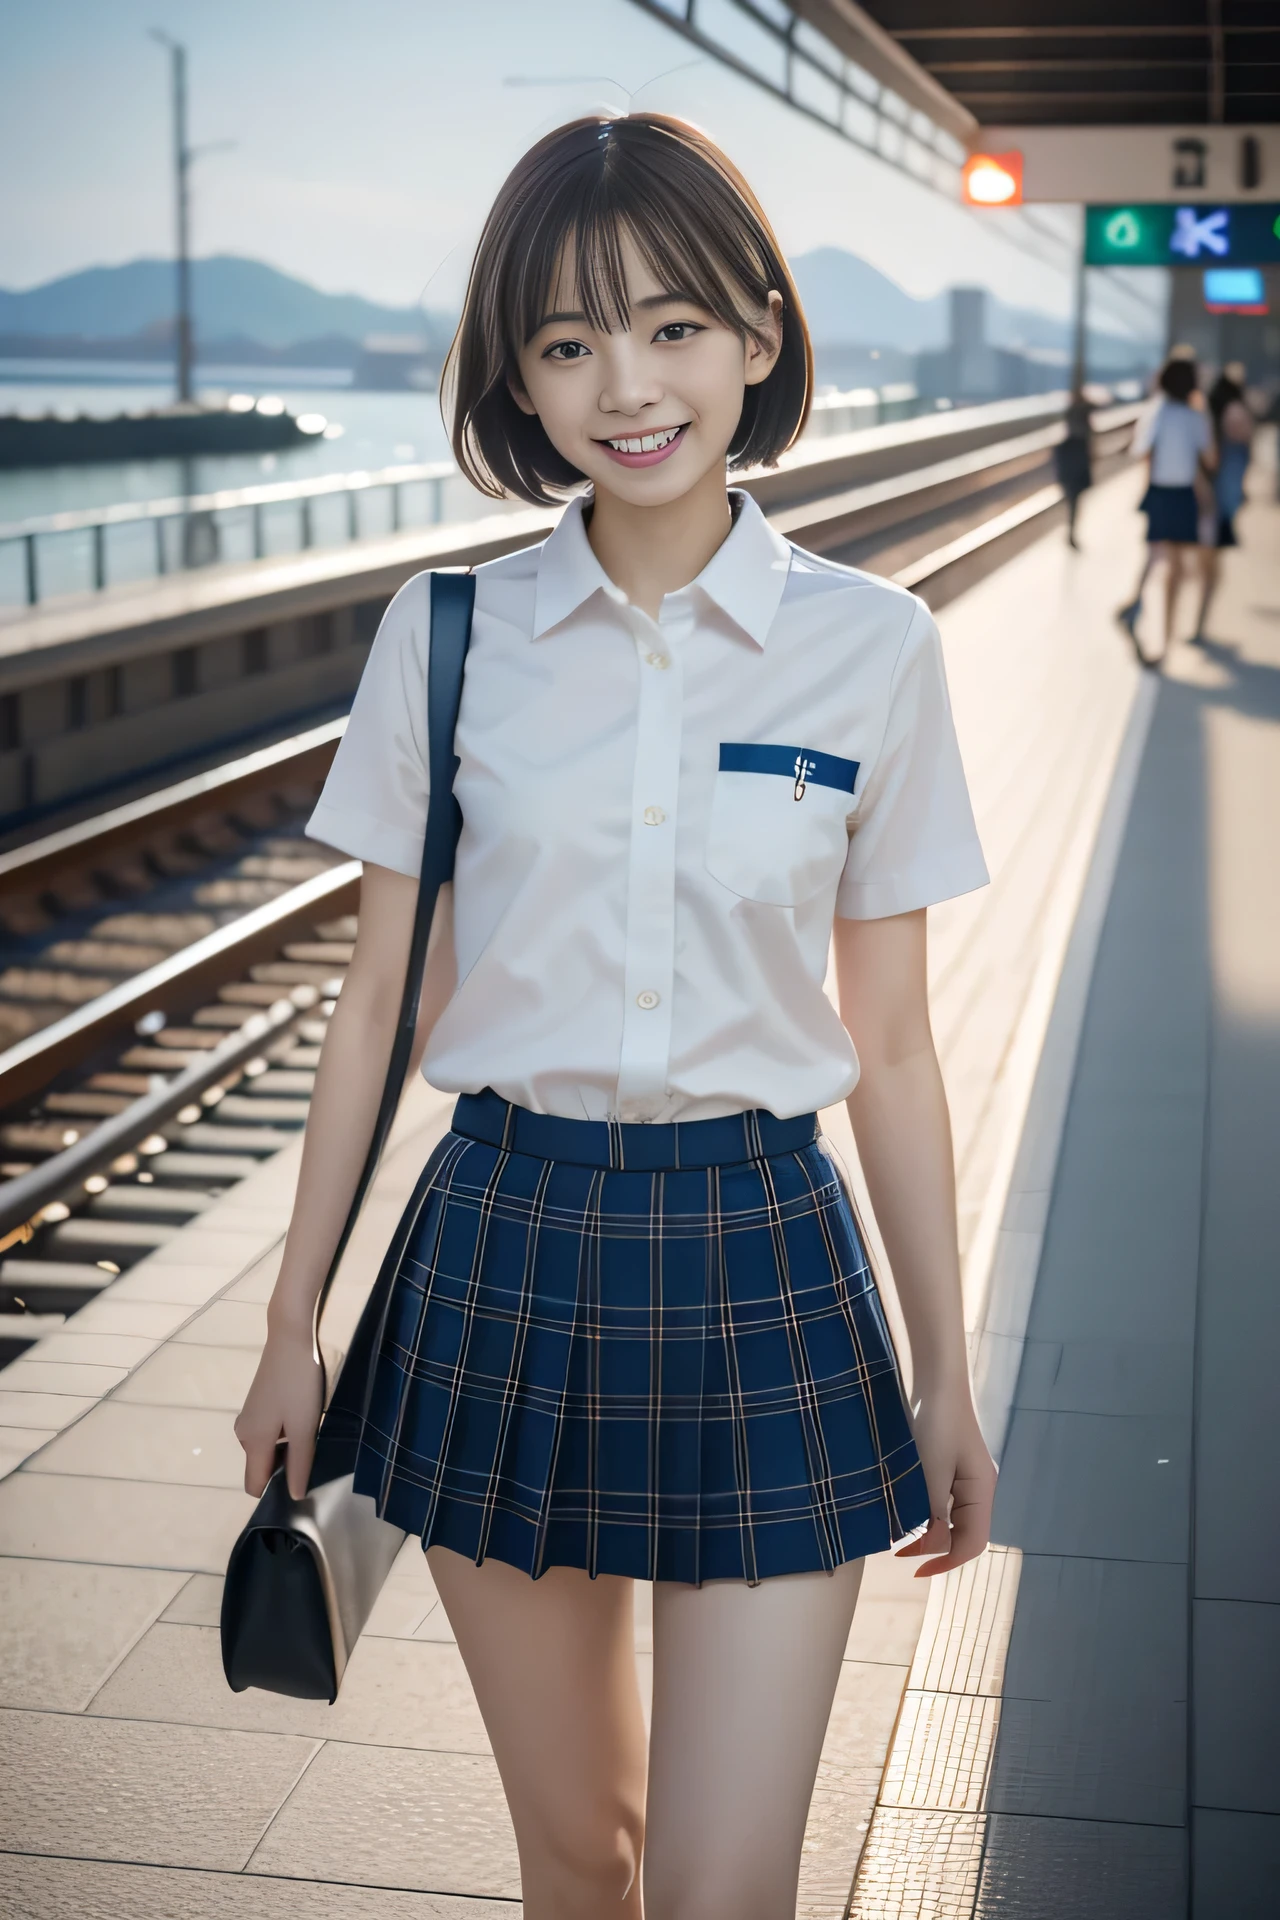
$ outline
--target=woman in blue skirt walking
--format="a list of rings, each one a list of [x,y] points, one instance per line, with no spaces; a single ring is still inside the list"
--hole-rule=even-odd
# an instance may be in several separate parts
[[[962,1323],[949,1124],[926,1011],[925,908],[986,881],[951,719],[937,633],[926,607],[892,585],[793,548],[725,472],[775,461],[806,423],[813,365],[800,304],[767,220],[740,174],[704,135],[672,119],[581,120],[544,138],[506,181],[482,235],[449,370],[455,451],[482,493],[569,503],[550,538],[481,568],[456,742],[462,826],[451,908],[428,960],[422,1024],[427,1078],[458,1096],[451,1128],[420,1179],[377,1364],[355,1484],[421,1538],[485,1718],[518,1836],[526,1920],[780,1920],[793,1914],[805,1818],[865,1556],[904,1541],[932,1575],[985,1547],[995,1475],[972,1408]],[[283,1438],[291,1488],[304,1488],[320,1406],[310,1318],[371,1132],[406,962],[426,810],[428,576],[418,575],[387,608],[311,832],[365,862],[359,940],[317,1077],[295,1210],[261,1364],[238,1424],[251,1492],[262,1489]],[[911,1339],[909,1410],[861,1234],[815,1113],[845,1098]],[[653,1711],[646,1739],[632,1638],[634,1581],[654,1583]],[[833,941],[840,1012],[823,991]]]

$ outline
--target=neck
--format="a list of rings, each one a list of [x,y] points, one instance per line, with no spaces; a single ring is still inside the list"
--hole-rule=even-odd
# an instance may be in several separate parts
[[[732,520],[722,469],[712,468],[682,497],[665,505],[646,507],[627,502],[604,490],[597,490],[587,526],[588,542],[607,576],[639,607],[656,620],[663,596],[688,585],[703,570],[731,530]]]

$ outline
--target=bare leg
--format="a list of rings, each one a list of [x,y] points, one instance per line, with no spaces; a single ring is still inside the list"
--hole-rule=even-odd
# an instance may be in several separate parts
[[[1178,596],[1182,581],[1185,550],[1181,544],[1170,544],[1168,548],[1168,567],[1165,584],[1165,619],[1164,642],[1161,658],[1166,657],[1174,641],[1176,609]]]
[[[1136,607],[1140,605],[1146,584],[1160,551],[1160,545],[1148,543],[1142,568],[1134,592],[1131,604]]]
[[[643,1841],[646,1743],[634,1654],[632,1581],[606,1576],[593,1580],[576,1569],[553,1568],[536,1582],[501,1561],[487,1561],[480,1567],[447,1549],[432,1546],[427,1558],[475,1690],[511,1812],[520,1856],[524,1920],[641,1920],[640,1860]]]
[[[753,1588],[738,1582],[715,1582],[699,1588],[659,1582],[654,1588],[654,1697],[644,1878],[646,1920],[794,1920],[800,1859],[811,1793],[861,1579],[861,1561],[824,1573],[777,1576]]]
[[[1117,610],[1117,618],[1126,631],[1141,664],[1147,664],[1136,632],[1137,622],[1142,610],[1142,598],[1147,581],[1161,549],[1158,545],[1148,543],[1142,569],[1131,601]]]
[[[1076,522],[1081,495],[1077,491],[1066,496],[1067,512],[1067,541],[1069,546],[1074,549],[1078,546],[1076,535]]]
[[[1216,548],[1205,547],[1200,550],[1202,573],[1202,591],[1194,638],[1197,642],[1204,638],[1209,608],[1218,584],[1220,569],[1220,555]]]

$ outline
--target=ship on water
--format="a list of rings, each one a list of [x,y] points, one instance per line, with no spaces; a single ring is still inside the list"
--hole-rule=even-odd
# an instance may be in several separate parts
[[[278,398],[237,405],[237,395],[218,408],[187,399],[165,407],[103,417],[85,414],[70,418],[51,413],[35,417],[15,413],[0,416],[0,470],[46,466],[277,452],[306,442],[325,430],[326,420],[318,414],[293,415]]]

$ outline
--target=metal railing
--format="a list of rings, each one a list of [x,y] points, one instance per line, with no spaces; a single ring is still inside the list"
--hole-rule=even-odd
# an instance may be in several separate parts
[[[88,585],[98,592],[110,585],[109,538],[114,530],[151,528],[153,560],[147,578],[227,559],[262,559],[273,549],[267,535],[272,508],[296,507],[294,550],[306,550],[317,544],[317,502],[345,502],[345,517],[338,518],[341,531],[351,542],[367,536],[359,505],[365,496],[382,492],[389,502],[389,527],[377,530],[395,532],[411,522],[405,506],[409,489],[425,488],[425,512],[414,516],[412,523],[435,524],[445,518],[445,483],[458,475],[453,461],[439,461],[245,487],[57,513],[0,526],[0,547],[21,546],[25,604],[33,607],[42,601],[41,542],[53,537],[88,536]],[[245,551],[234,555],[225,552],[236,530]]]
[[[935,402],[921,402],[916,386],[910,382],[888,383],[880,388],[869,387],[819,393],[813,399],[807,435],[830,435],[909,418],[921,410],[934,411]]]

